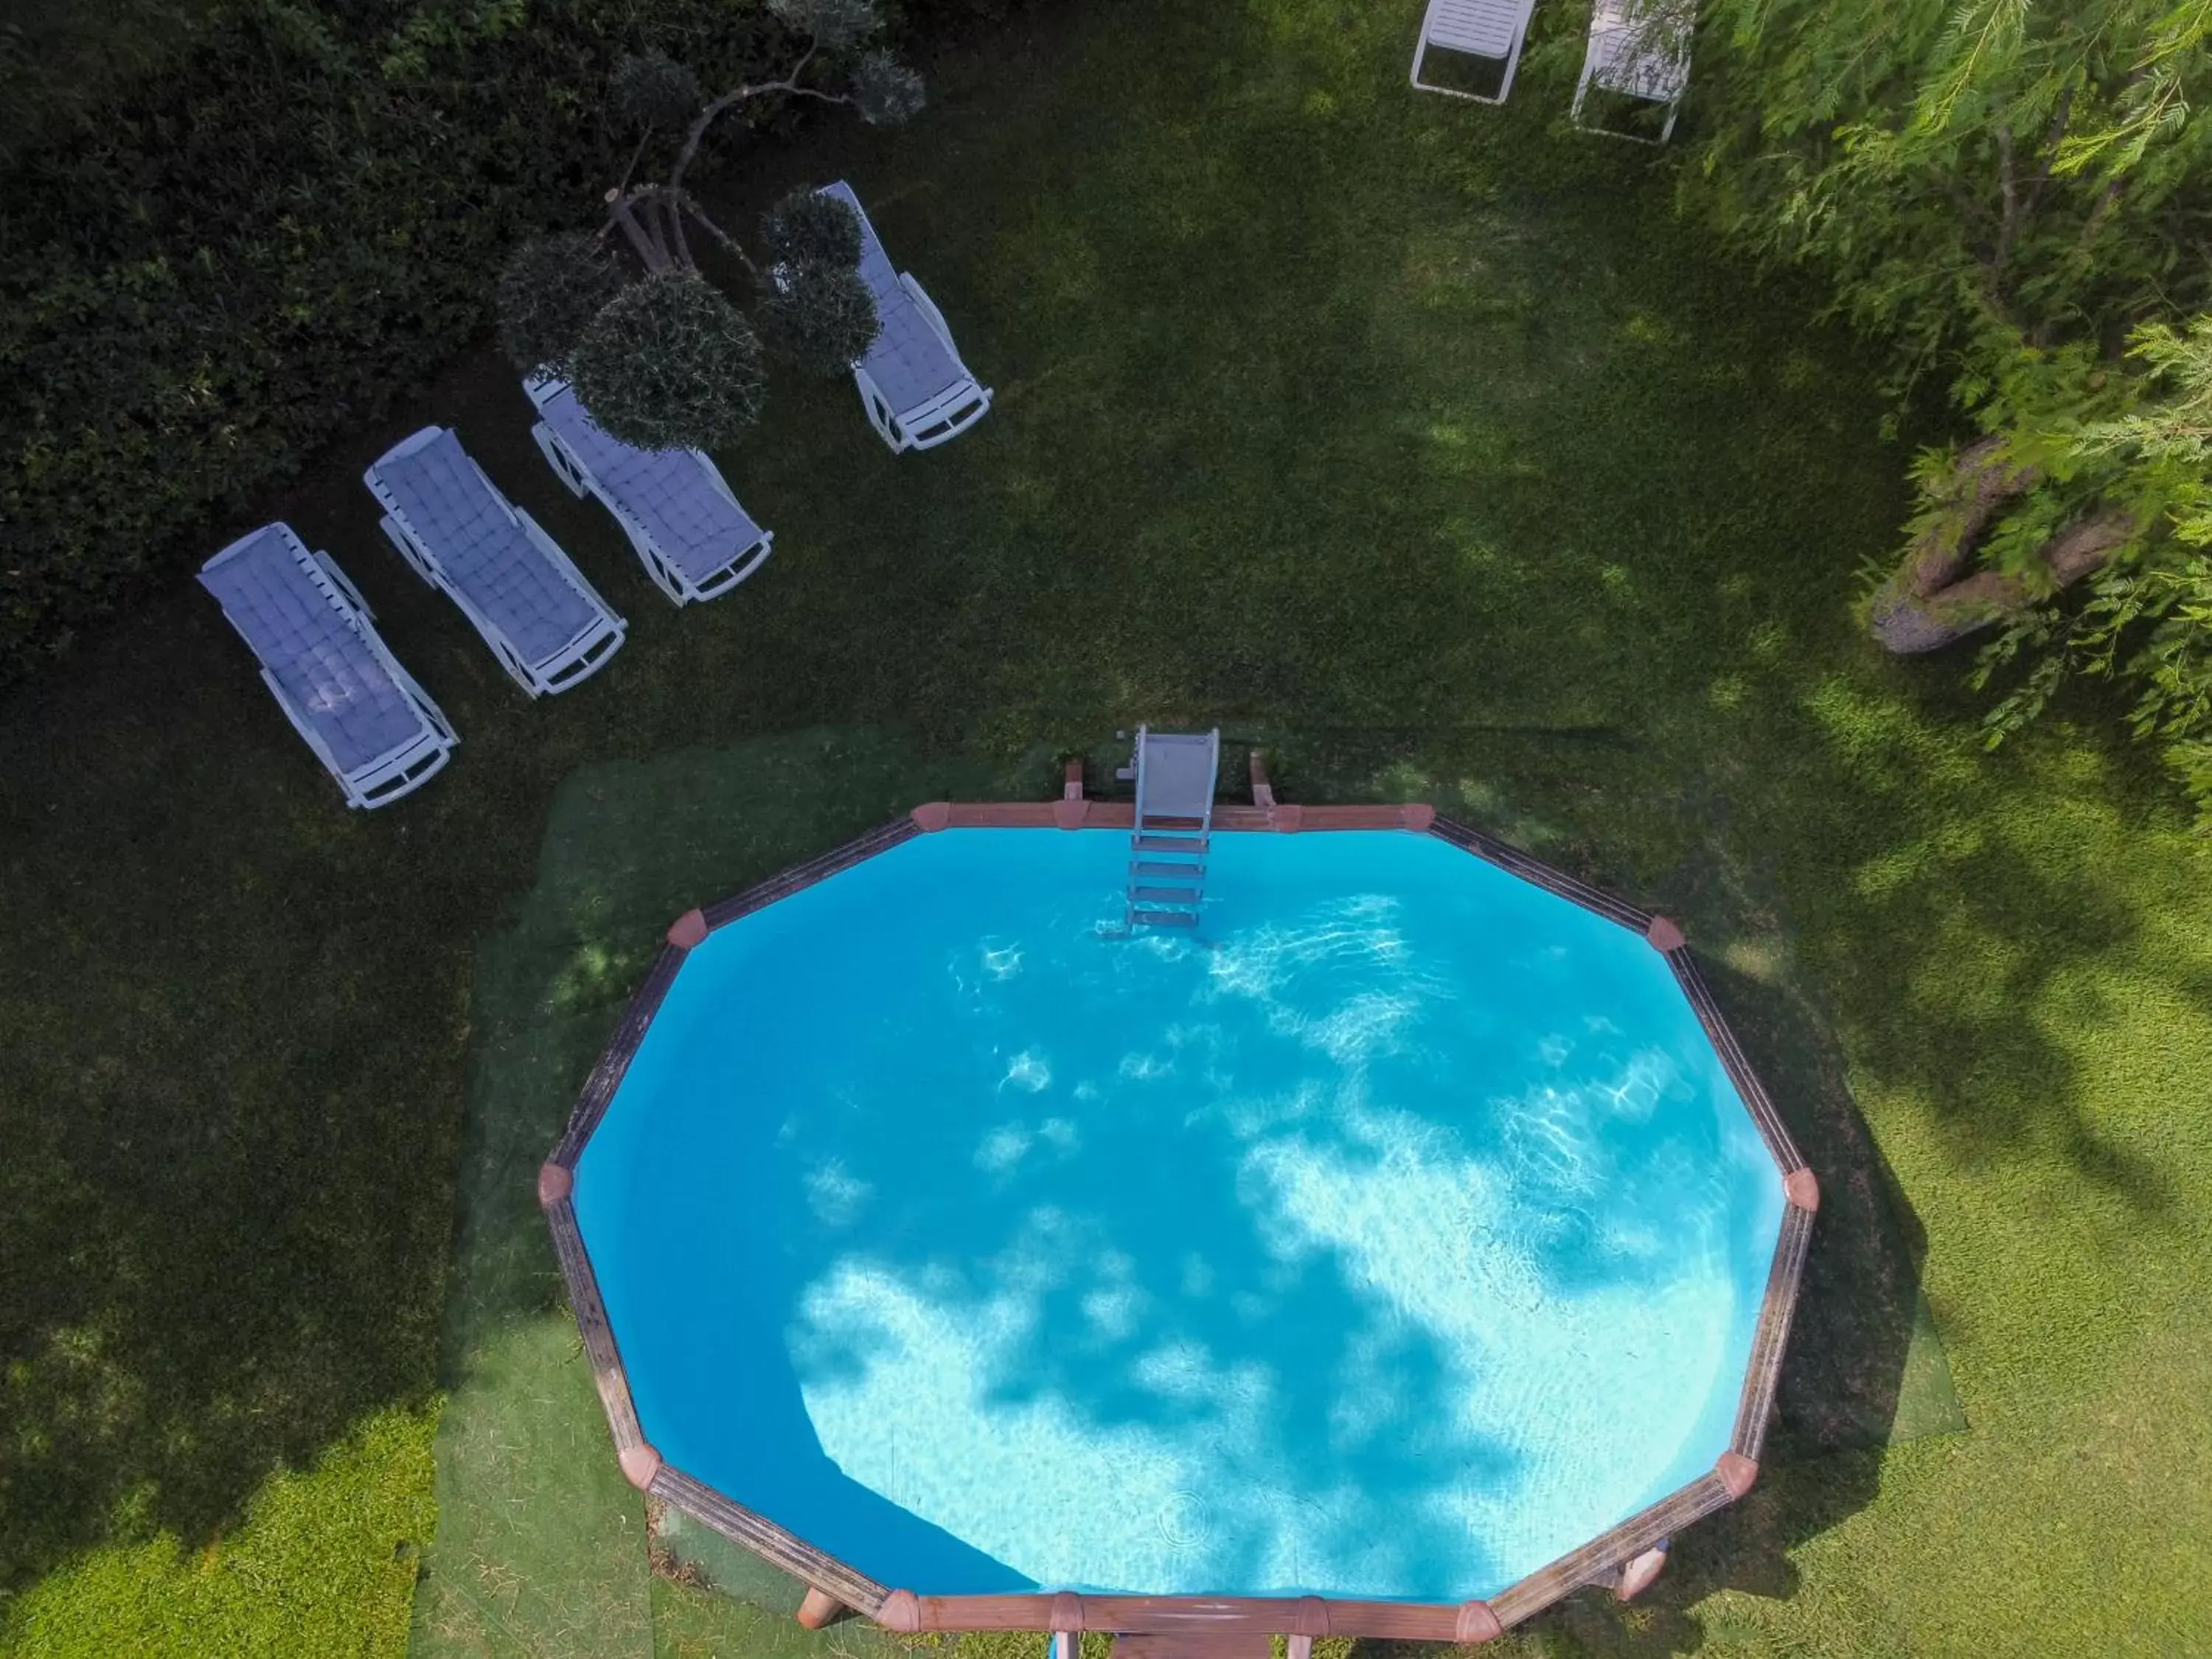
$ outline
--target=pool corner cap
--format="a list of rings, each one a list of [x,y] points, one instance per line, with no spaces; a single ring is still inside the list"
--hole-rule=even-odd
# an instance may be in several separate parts
[[[1732,1450],[1721,1455],[1714,1470],[1732,1499],[1740,1499],[1750,1491],[1757,1478],[1759,1465],[1754,1460]]]
[[[1785,1198],[1791,1206],[1808,1212],[1816,1212],[1819,1206],[1820,1193],[1816,1176],[1809,1167],[1802,1166],[1787,1173],[1783,1180]]]
[[[843,1618],[849,1611],[846,1605],[831,1594],[817,1587],[808,1587],[795,1616],[798,1623],[808,1630],[821,1630]]]
[[[572,1167],[550,1159],[541,1166],[538,1177],[537,1192],[541,1208],[550,1209],[555,1202],[569,1198],[574,1192],[574,1175]]]
[[[1457,1609],[1455,1622],[1454,1642],[1462,1646],[1493,1640],[1504,1634],[1504,1626],[1487,1601],[1477,1599],[1462,1603]]]
[[[1670,954],[1683,948],[1687,941],[1680,926],[1665,915],[1654,915],[1647,926],[1644,935],[1648,942],[1663,955]]]
[[[1088,803],[1079,795],[1066,797],[1052,804],[1054,821],[1062,830],[1073,830],[1082,828],[1088,813]]]
[[[951,815],[951,803],[939,801],[923,804],[914,808],[909,815],[912,822],[925,833],[940,831],[948,827]]]
[[[662,1466],[661,1455],[649,1443],[641,1443],[621,1450],[618,1460],[623,1474],[633,1486],[641,1492],[648,1491]]]
[[[1409,830],[1425,834],[1432,828],[1437,815],[1433,805],[1425,803],[1407,803],[1402,808],[1404,827]]]
[[[709,929],[701,908],[695,908],[680,915],[672,925],[666,933],[667,943],[677,949],[688,951],[696,947],[706,939]]]
[[[920,1599],[910,1590],[895,1589],[886,1596],[873,1615],[876,1622],[886,1629],[901,1633],[918,1633],[921,1628]]]
[[[1662,1540],[1659,1544],[1629,1560],[1621,1569],[1620,1580],[1615,1590],[1616,1600],[1624,1602],[1631,1601],[1648,1589],[1659,1577],[1666,1565],[1668,1549],[1668,1540]]]
[[[1271,828],[1279,833],[1297,833],[1303,829],[1304,806],[1296,804],[1279,805],[1270,809],[1269,817]]]

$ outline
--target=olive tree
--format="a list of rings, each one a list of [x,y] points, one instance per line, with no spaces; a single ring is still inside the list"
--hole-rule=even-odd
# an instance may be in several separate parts
[[[765,100],[800,100],[848,107],[870,125],[897,125],[916,113],[925,100],[921,78],[875,44],[883,25],[872,0],[767,0],[791,40],[782,72],[707,95],[690,70],[658,52],[625,56],[612,72],[606,97],[611,117],[637,137],[623,176],[603,194],[604,220],[597,233],[560,233],[519,246],[506,266],[498,296],[502,344],[520,368],[568,374],[586,409],[614,436],[647,448],[726,445],[759,416],[763,349],[811,374],[838,374],[866,350],[880,327],[873,297],[857,272],[861,230],[851,207],[810,191],[793,191],[763,218],[759,258],[709,216],[687,182],[710,137],[725,116]],[[719,251],[744,275],[751,315],[711,279],[697,256],[706,247]],[[657,153],[665,164],[647,173],[644,165]]]

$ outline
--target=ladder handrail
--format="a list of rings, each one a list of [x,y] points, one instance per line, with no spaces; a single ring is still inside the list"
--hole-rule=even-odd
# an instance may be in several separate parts
[[[1156,812],[1150,799],[1148,757],[1156,740],[1147,724],[1138,727],[1133,764],[1136,789],[1128,878],[1125,889],[1125,915],[1130,925],[1144,920],[1156,925],[1195,925],[1202,900],[1206,866],[1203,861],[1170,868],[1149,862],[1161,858],[1204,860],[1210,842],[1214,795],[1218,781],[1219,728],[1203,734],[1166,734],[1178,748],[1194,742],[1205,744],[1205,781],[1200,798],[1165,814]]]

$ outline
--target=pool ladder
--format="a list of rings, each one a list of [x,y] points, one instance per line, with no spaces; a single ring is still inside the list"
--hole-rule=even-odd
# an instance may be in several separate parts
[[[1154,733],[1140,726],[1130,771],[1136,783],[1136,806],[1127,875],[1125,921],[1128,927],[1195,927],[1200,917],[1218,763],[1219,729],[1203,734]]]

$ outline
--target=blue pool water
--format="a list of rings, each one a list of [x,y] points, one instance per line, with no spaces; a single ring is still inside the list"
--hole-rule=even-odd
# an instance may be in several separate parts
[[[1459,1600],[1494,1592],[1711,1468],[1726,1447],[1783,1206],[1779,1176],[1661,957],[1632,934],[1431,838],[1395,833],[1216,836],[1204,937],[1101,937],[1120,918],[1127,839],[1107,832],[952,830],[916,838],[712,935],[687,961],[577,1170],[576,1208],[647,1435],[668,1461],[888,1585],[941,1595],[1025,1588]]]

